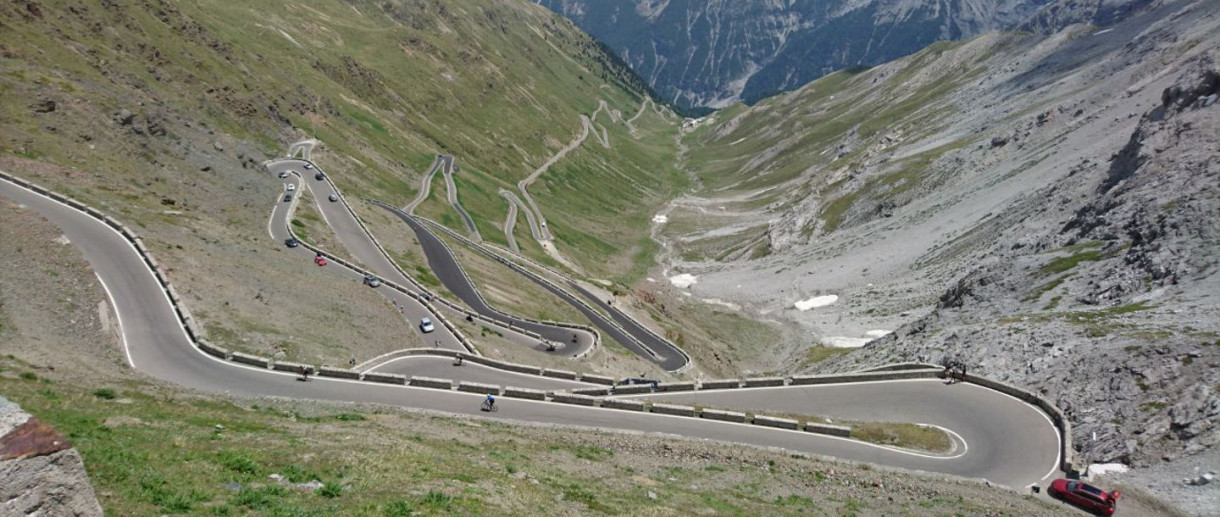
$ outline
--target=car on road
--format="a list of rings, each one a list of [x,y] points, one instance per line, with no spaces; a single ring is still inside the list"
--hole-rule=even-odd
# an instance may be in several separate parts
[[[304,169],[308,170],[313,168],[312,164],[307,163],[303,165]]]
[[[286,193],[284,196],[283,201],[286,202],[290,202],[292,199],[292,194],[290,193]]]
[[[315,256],[314,261],[318,266],[324,266],[328,264],[328,260],[320,254]]]
[[[293,184],[289,183],[287,186],[287,191],[289,191],[290,192],[295,191],[295,184]]]
[[[330,202],[334,202],[338,201],[339,197],[335,194],[330,194],[328,197],[328,198]]]
[[[1048,492],[1051,496],[1096,515],[1109,516],[1115,514],[1117,501],[1122,496],[1118,490],[1108,492],[1078,480],[1056,479],[1048,486]]]
[[[290,238],[284,241],[286,247],[290,248],[294,248],[298,247],[300,243],[299,242],[296,238]]]
[[[382,283],[380,279],[373,275],[369,274],[364,277],[364,284],[374,288],[378,287]]]
[[[323,180],[325,176],[323,172],[319,171],[315,174],[315,179],[319,181]]]
[[[430,318],[426,317],[421,319],[419,327],[423,333],[429,333],[434,331],[435,329],[434,325]]]
[[[289,174],[287,171],[283,171],[278,174],[278,175],[279,178],[284,179],[282,178],[286,178],[290,175]]]

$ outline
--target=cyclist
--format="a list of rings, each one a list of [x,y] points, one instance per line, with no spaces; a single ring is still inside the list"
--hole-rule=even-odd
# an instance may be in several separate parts
[[[487,396],[484,403],[489,411],[495,410],[495,397],[491,394],[487,394]]]

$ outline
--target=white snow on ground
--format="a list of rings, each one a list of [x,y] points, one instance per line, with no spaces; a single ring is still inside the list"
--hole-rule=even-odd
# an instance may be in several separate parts
[[[675,276],[669,277],[671,284],[679,288],[687,288],[696,283],[698,278],[690,274],[680,274]]]
[[[1087,468],[1087,477],[1091,478],[1111,473],[1121,473],[1125,472],[1129,469],[1126,465],[1119,463],[1107,463],[1105,464],[1090,464]]]
[[[667,223],[668,219],[666,215],[659,214],[652,217],[652,222],[659,224]]]
[[[858,348],[863,346],[874,338],[861,338],[838,336],[830,336],[828,337],[823,337],[821,341],[822,345],[824,346],[836,348]]]
[[[741,309],[740,305],[730,302],[715,298],[704,298],[706,299],[701,299],[701,301],[708,304],[717,305],[723,306],[731,309],[737,311]]]
[[[885,330],[870,330],[865,333],[865,335],[873,338],[877,338],[882,337],[891,333],[893,331]]]
[[[814,308],[827,306],[836,302],[840,298],[836,295],[825,295],[823,296],[818,296],[804,300],[798,301],[794,303],[795,308],[801,311],[806,311]]]

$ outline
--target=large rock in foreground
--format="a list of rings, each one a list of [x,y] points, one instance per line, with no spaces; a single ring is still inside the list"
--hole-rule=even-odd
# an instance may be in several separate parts
[[[61,434],[43,422],[23,411],[15,404],[0,396],[0,502],[0,515],[52,516],[103,516],[102,509],[90,484],[80,455]]]

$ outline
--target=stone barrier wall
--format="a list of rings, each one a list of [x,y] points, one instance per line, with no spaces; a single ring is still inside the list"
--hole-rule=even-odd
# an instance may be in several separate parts
[[[733,389],[741,387],[741,379],[732,379],[730,380],[706,380],[701,382],[698,388],[702,390],[711,389]]]
[[[607,387],[602,388],[588,388],[576,389],[570,390],[570,393],[593,396],[607,396],[610,394],[611,388]]]
[[[227,359],[229,354],[227,349],[213,345],[209,342],[203,339],[196,340],[199,348],[206,353],[220,359]]]
[[[746,420],[746,414],[742,412],[721,410],[703,409],[700,413],[701,418],[713,420],[742,423]]]
[[[653,403],[650,410],[652,413],[690,417],[694,417],[696,413],[696,409],[691,406],[657,403]]]
[[[500,386],[479,383],[460,381],[457,390],[467,392],[485,394],[499,395],[501,391]]]
[[[542,370],[542,376],[570,380],[577,380],[579,375],[575,372],[565,370],[549,369],[550,368]]]
[[[630,394],[638,394],[649,393],[653,392],[651,384],[638,384],[634,385],[619,385],[613,387],[613,393],[617,395]]]
[[[525,388],[505,387],[502,396],[535,400],[546,400],[546,394],[544,391]]]
[[[845,426],[808,422],[804,426],[805,431],[813,433],[844,437],[850,437],[852,428]]]
[[[306,368],[315,373],[317,370],[314,366],[291,362],[284,362],[276,361],[271,366],[273,370],[283,372],[298,374],[302,371],[302,368]]]
[[[362,376],[362,380],[370,382],[405,385],[407,379],[404,375],[394,374],[365,372]]]
[[[692,391],[696,389],[696,384],[693,382],[681,382],[679,383],[673,383],[659,384],[655,391],[660,392]]]
[[[581,374],[580,381],[594,384],[598,384],[612,386],[615,384],[616,380],[612,377],[589,374]]]
[[[601,406],[605,408],[636,411],[645,411],[645,403],[641,401],[626,399],[604,399]]]
[[[798,420],[761,415],[755,415],[753,419],[754,425],[787,429],[797,429],[799,424]]]
[[[581,405],[588,406],[593,406],[598,402],[598,398],[584,395],[578,395],[567,393],[550,393],[551,401],[560,403]]]
[[[413,376],[410,380],[409,385],[415,387],[434,388],[438,389],[451,390],[453,387],[453,381],[448,379],[441,379],[417,376]]]
[[[267,368],[269,364],[269,360],[265,358],[250,355],[238,352],[231,353],[231,360],[235,362],[263,368]]]
[[[318,376],[323,377],[350,379],[358,380],[360,377],[360,372],[351,370],[325,366],[323,366],[318,369]]]
[[[756,378],[744,379],[743,383],[743,387],[768,387],[785,386],[785,378],[779,377],[772,377],[770,378]]]

